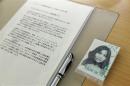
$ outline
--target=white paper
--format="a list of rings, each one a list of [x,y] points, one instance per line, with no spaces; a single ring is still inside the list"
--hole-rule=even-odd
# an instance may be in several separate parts
[[[0,41],[0,86],[47,86],[49,82],[50,79],[52,78],[56,71],[59,66],[64,59],[68,52],[71,48],[73,44],[81,30],[83,26],[86,22],[94,8],[89,6],[86,6],[74,3],[69,1],[51,0],[28,0],[22,7],[12,18],[8,23],[2,30],[2,32],[4,32]]]

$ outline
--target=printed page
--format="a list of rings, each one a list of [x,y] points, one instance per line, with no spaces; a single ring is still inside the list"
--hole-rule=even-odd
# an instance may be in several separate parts
[[[93,7],[77,4],[69,1],[59,0],[28,0],[21,8],[12,18],[2,30],[2,32],[4,32],[0,41],[0,85],[5,86],[47,86],[50,80],[61,63],[65,58],[68,52],[71,48],[78,35],[82,29],[83,26],[86,22],[94,8]]]

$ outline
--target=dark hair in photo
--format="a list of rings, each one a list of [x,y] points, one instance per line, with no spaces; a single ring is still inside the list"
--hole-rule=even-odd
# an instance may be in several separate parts
[[[106,65],[107,66],[109,63],[109,62],[111,55],[111,51],[107,46],[103,45],[98,47],[92,51],[89,52],[88,57],[88,58],[83,61],[82,64],[83,65],[87,64],[91,64],[98,65],[98,67],[101,67],[99,68],[104,69]],[[106,58],[103,62],[99,63],[98,64],[95,60],[95,55],[96,53],[100,53],[102,50],[106,50],[107,52]]]

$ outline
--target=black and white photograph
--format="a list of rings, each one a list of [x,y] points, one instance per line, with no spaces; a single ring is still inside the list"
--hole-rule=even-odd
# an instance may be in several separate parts
[[[89,75],[96,78],[96,79],[103,80],[104,80],[106,76],[109,71],[110,68],[113,63],[120,48],[111,44],[107,43],[104,42],[99,40],[95,39],[92,44],[88,50],[86,54],[82,60],[79,66],[78,65],[78,70],[82,72],[83,73],[85,74],[83,75]]]

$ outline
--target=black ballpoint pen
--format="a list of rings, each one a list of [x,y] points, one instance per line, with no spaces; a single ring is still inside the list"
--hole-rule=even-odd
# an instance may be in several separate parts
[[[60,69],[58,73],[51,84],[51,86],[57,86],[58,82],[61,80],[64,74],[72,62],[73,60],[73,56],[71,52],[67,57],[65,61]]]

